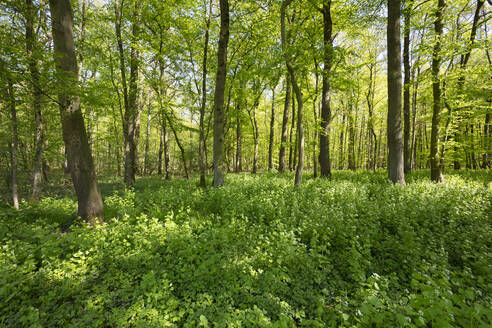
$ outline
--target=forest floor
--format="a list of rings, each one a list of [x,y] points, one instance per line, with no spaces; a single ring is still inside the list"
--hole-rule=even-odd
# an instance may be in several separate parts
[[[95,229],[76,221],[76,204],[69,185],[53,182],[46,188],[44,198],[37,204],[22,203],[19,212],[0,204],[0,327],[248,327],[426,327],[490,327],[492,318],[492,175],[490,171],[449,172],[442,184],[430,183],[428,170],[410,174],[404,186],[389,184],[385,173],[335,171],[332,181],[309,178],[306,173],[301,189],[293,188],[293,175],[273,173],[226,175],[226,186],[219,189],[199,189],[197,179],[164,181],[159,176],[138,178],[134,190],[128,191],[114,178],[102,179],[101,186],[104,198],[106,223]]]

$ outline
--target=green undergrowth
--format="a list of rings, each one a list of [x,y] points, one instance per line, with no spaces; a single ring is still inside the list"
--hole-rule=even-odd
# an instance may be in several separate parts
[[[455,173],[447,175],[444,184],[434,184],[428,181],[428,172],[417,172],[408,177],[406,186],[393,185],[387,182],[385,173],[352,172],[336,172],[332,181],[305,178],[300,189],[294,189],[292,176],[273,173],[227,175],[225,186],[219,189],[199,189],[196,179],[164,181],[156,177],[139,179],[134,191],[107,190],[104,198],[106,223],[94,229],[74,220],[77,204],[69,197],[46,197],[37,205],[23,203],[19,212],[5,207],[0,209],[0,326],[15,327],[395,327],[490,327],[492,319],[492,190],[489,173]]]

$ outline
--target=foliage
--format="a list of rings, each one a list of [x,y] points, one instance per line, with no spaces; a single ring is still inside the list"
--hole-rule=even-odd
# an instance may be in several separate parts
[[[0,209],[0,326],[59,327],[71,326],[112,327],[355,327],[427,327],[489,327],[492,321],[491,277],[492,193],[490,172],[449,174],[442,185],[426,181],[427,171],[412,173],[404,186],[388,184],[384,172],[371,173],[336,171],[332,181],[307,179],[299,190],[291,186],[289,175],[270,173],[255,175],[227,175],[227,186],[220,189],[199,189],[195,180],[162,181],[156,178],[143,178],[137,181],[136,190],[105,192],[106,224],[95,229],[80,223],[67,225],[76,212],[75,203],[68,197],[45,198],[38,204],[23,203],[18,213],[6,207]]]

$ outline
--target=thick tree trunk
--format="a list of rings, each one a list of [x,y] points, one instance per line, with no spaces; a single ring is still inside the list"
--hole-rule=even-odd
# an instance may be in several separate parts
[[[442,170],[439,155],[439,139],[440,129],[441,107],[441,93],[439,72],[441,59],[441,38],[443,30],[443,26],[442,19],[444,7],[445,5],[444,0],[438,0],[438,6],[435,14],[436,18],[434,23],[435,37],[435,42],[433,50],[432,63],[432,76],[433,80],[432,84],[433,90],[433,110],[431,134],[430,160],[431,168],[431,180],[435,182],[442,182]]]
[[[285,171],[285,155],[286,147],[288,132],[288,126],[290,106],[291,89],[290,77],[288,73],[284,82],[284,86],[286,91],[284,104],[284,108],[282,122],[281,143],[279,153],[279,165],[278,169],[281,173]]]
[[[206,105],[207,93],[206,85],[207,73],[208,48],[209,38],[209,31],[211,22],[212,12],[212,0],[209,0],[209,12],[208,17],[206,22],[206,26],[204,42],[203,59],[202,65],[203,69],[202,74],[202,98],[200,110],[199,135],[199,156],[200,184],[201,188],[206,186],[205,172],[205,168],[204,157],[205,146],[204,121]]]
[[[411,128],[410,123],[410,55],[410,11],[411,9],[409,5],[407,5],[404,12],[404,48],[403,53],[404,75],[403,107],[404,125],[404,141],[403,145],[404,161],[404,173],[410,172],[411,168],[411,159],[410,136],[410,132]]]
[[[404,173],[401,122],[401,90],[402,86],[401,71],[401,54],[400,31],[400,0],[388,0],[387,46],[388,50],[388,106],[387,129],[388,151],[388,175],[390,180],[394,183],[405,184]]]
[[[227,55],[227,49],[229,38],[229,4],[228,0],[220,0],[220,12],[221,22],[220,27],[218,51],[217,55],[218,59],[217,64],[216,85],[214,97],[214,145],[213,149],[214,157],[214,175],[213,186],[218,187],[224,185],[224,166],[223,159],[224,137],[224,98],[226,77]]]
[[[275,87],[273,87],[272,90],[272,105],[271,110],[270,129],[269,142],[268,163],[268,170],[272,170],[273,168],[273,152],[274,136],[275,116]]]
[[[331,114],[330,93],[330,82],[332,63],[333,42],[332,33],[331,2],[331,0],[325,0],[322,11],[323,15],[324,55],[324,61],[322,95],[321,104],[322,102],[321,112],[320,129],[320,152],[319,157],[321,176],[327,178],[331,178],[331,168],[329,147],[330,129]]]
[[[35,54],[36,48],[36,36],[34,30],[34,22],[36,15],[32,0],[26,0],[26,12],[25,16],[26,20],[26,48],[28,59],[28,63],[33,93],[33,98],[32,107],[35,118],[35,155],[33,169],[33,185],[30,200],[34,202],[38,201],[40,196],[42,180],[43,145],[44,141],[43,134],[44,130],[43,126],[41,108],[41,102],[40,75],[38,65],[38,61]]]
[[[64,139],[68,162],[78,201],[78,215],[93,225],[103,220],[103,205],[88,141],[80,105],[80,100],[75,91],[78,71],[73,35],[72,12],[69,0],[50,0],[50,5],[54,50],[54,57],[59,78],[59,89],[58,100]]]

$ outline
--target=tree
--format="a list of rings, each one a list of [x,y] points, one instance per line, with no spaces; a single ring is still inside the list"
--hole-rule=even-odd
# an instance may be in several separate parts
[[[331,169],[329,148],[331,111],[330,96],[330,79],[332,64],[333,43],[332,32],[331,0],[325,0],[321,11],[323,15],[323,27],[324,63],[322,83],[321,112],[320,126],[321,130],[320,135],[320,152],[319,156],[320,168],[320,173],[322,177],[331,178]]]
[[[32,0],[26,0],[25,16],[26,36],[26,48],[28,59],[28,63],[33,93],[33,99],[32,108],[35,115],[35,124],[36,128],[35,137],[35,142],[36,146],[35,157],[33,168],[33,184],[31,197],[31,201],[38,201],[40,196],[41,189],[42,175],[41,171],[43,155],[43,125],[41,109],[41,100],[40,75],[38,65],[36,43],[36,35],[34,30],[35,10]]]
[[[77,93],[76,88],[78,69],[73,36],[72,10],[69,0],[50,0],[50,7],[54,48],[54,58],[56,62],[56,67],[58,82],[58,102],[61,118],[63,137],[67,153],[67,159],[78,202],[78,216],[92,224],[101,223],[103,219],[103,205],[86,131],[80,105],[80,99]]]
[[[434,28],[435,36],[432,59],[432,80],[433,102],[433,111],[432,120],[430,154],[431,174],[431,180],[435,182],[442,182],[443,178],[441,165],[439,157],[439,138],[440,130],[441,108],[441,90],[439,73],[441,61],[441,40],[443,32],[443,13],[445,5],[444,0],[438,0],[437,8],[435,14]]]
[[[227,49],[229,38],[229,4],[228,0],[220,0],[220,14],[221,22],[220,26],[219,43],[217,58],[217,69],[214,102],[214,145],[213,150],[214,154],[213,158],[214,164],[214,176],[213,183],[214,187],[218,187],[224,185],[224,166],[223,159],[224,137],[224,98],[226,77],[227,57]]]
[[[286,10],[293,0],[283,0],[281,7],[281,42],[284,55],[285,61],[297,102],[297,126],[298,156],[298,162],[296,168],[295,179],[294,183],[296,187],[300,187],[304,162],[304,141],[303,118],[303,99],[302,92],[298,84],[296,74],[290,56],[291,56],[288,52],[286,40],[286,26],[285,22]]]
[[[402,87],[401,70],[401,54],[400,31],[400,0],[388,0],[387,44],[388,76],[388,104],[387,127],[388,151],[388,171],[389,179],[394,183],[405,184],[404,173],[401,122],[401,91]]]

